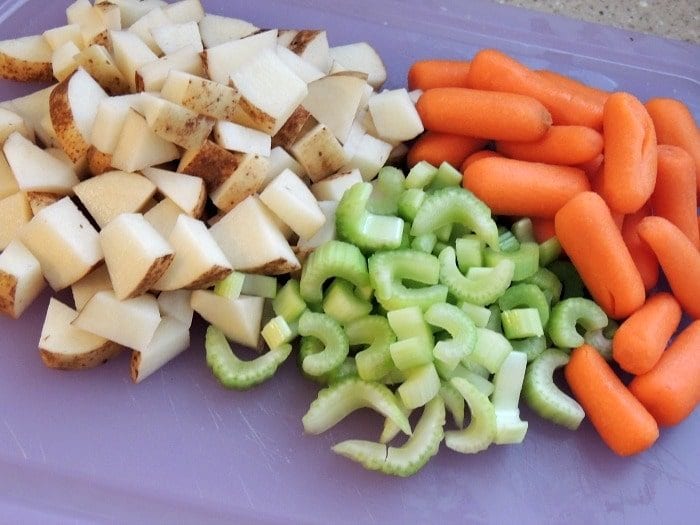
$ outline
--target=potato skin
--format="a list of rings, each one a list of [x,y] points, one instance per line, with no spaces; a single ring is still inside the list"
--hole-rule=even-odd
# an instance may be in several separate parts
[[[59,144],[63,150],[73,162],[77,162],[86,155],[90,146],[83,137],[75,124],[68,96],[68,92],[69,84],[75,73],[68,77],[59,83],[52,91],[50,97],[49,105],[51,121],[55,131]]]
[[[16,58],[0,52],[0,78],[22,82],[43,81],[50,82],[53,78],[53,72],[51,63],[27,61]]]

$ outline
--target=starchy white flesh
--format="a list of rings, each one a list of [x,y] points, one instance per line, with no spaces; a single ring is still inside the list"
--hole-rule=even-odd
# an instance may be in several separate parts
[[[122,27],[126,28],[129,27],[150,11],[156,8],[162,8],[168,4],[163,0],[108,0],[111,3],[116,4],[119,8]]]
[[[132,92],[136,90],[136,71],[143,65],[157,60],[157,56],[144,42],[138,35],[132,32],[122,31],[110,31],[109,33],[113,48],[115,61],[117,66],[128,83]]]
[[[119,7],[115,4],[107,1],[100,3],[95,1],[94,9],[97,13],[99,18],[108,29],[119,30],[122,28],[121,17],[121,13]]]
[[[235,109],[239,96],[233,88],[184,72],[171,70],[160,93],[162,98],[183,106],[197,113],[219,120],[233,121]]]
[[[174,291],[167,291],[161,292],[158,296],[158,305],[162,317],[169,317],[177,319],[180,323],[184,325],[188,328],[191,326],[194,312],[191,306],[190,302],[192,291],[188,290],[176,290]]]
[[[165,198],[144,213],[144,217],[156,230],[164,239],[168,238],[180,214],[186,212],[180,208],[170,199]]]
[[[122,300],[138,296],[149,290],[164,274],[172,262],[174,255],[172,247],[140,214],[125,213],[118,216],[100,231],[100,241],[116,298]]]
[[[150,29],[151,33],[157,45],[162,51],[166,55],[174,52],[186,46],[190,45],[198,52],[203,52],[203,47],[198,24],[194,21],[186,23],[166,25]]]
[[[201,146],[211,133],[215,122],[214,119],[201,115],[182,106],[146,93],[142,104],[144,115],[151,129],[160,137],[166,140],[186,149],[197,148]]]
[[[326,178],[319,182],[312,185],[310,189],[313,194],[318,201],[339,201],[347,189],[358,183],[363,181],[362,175],[358,169],[353,169],[349,171],[338,173]]]
[[[179,158],[180,154],[177,148],[174,144],[163,139],[152,131],[144,117],[130,109],[123,125],[120,138],[113,153],[112,164],[115,168],[130,172],[139,171],[145,168],[165,163]]]
[[[355,169],[359,170],[362,176],[363,180],[368,181],[373,179],[387,162],[392,150],[392,145],[365,133],[360,139],[357,144],[345,167],[347,169]]]
[[[298,270],[301,266],[284,236],[276,225],[271,213],[256,196],[250,196],[234,208],[215,224],[211,227],[210,231],[235,270],[272,275],[278,275]]]
[[[203,18],[199,21],[199,29],[204,47],[210,48],[226,42],[243,38],[249,36],[258,31],[258,27],[244,20],[217,15],[209,14],[205,14]]]
[[[325,221],[322,227],[310,238],[304,238],[300,237],[296,247],[303,251],[309,251],[317,248],[328,241],[336,239],[336,213],[338,201],[319,201],[318,205],[325,217]]]
[[[260,200],[296,233],[301,237],[310,238],[322,227],[325,221],[325,216],[319,208],[315,197],[303,181],[290,170],[285,170],[270,183],[260,195]]]
[[[419,89],[415,89],[409,92],[409,97],[414,105],[417,104],[418,100],[419,100],[423,93],[423,90]]]
[[[76,282],[92,270],[103,258],[98,233],[68,196],[43,209],[27,224],[20,231],[19,238],[40,262],[43,274],[54,290],[60,290]]]
[[[41,143],[48,148],[62,148],[59,142],[54,128],[52,123],[50,114],[47,113],[41,121],[37,133]]]
[[[284,29],[278,29],[278,35],[277,42],[278,46],[288,47],[294,39],[299,32],[298,30]]]
[[[345,68],[352,71],[358,71],[368,74],[367,82],[374,88],[380,88],[382,84],[386,81],[387,75],[386,69],[378,53],[367,42],[359,42],[352,44],[330,48],[329,52],[331,59],[342,65]]]
[[[194,310],[209,323],[221,329],[228,339],[251,348],[257,348],[260,340],[260,330],[265,299],[261,297],[243,296],[233,300],[217,295],[210,291],[194,290],[191,297],[191,304]]]
[[[327,126],[334,135],[341,143],[345,142],[360,104],[366,83],[363,79],[348,75],[338,74],[324,77],[308,84],[308,93],[302,104],[317,121]]]
[[[308,93],[306,83],[291,71],[278,56],[273,49],[266,48],[259,52],[254,58],[234,69],[230,76],[232,87],[238,91],[241,97],[237,107],[236,122],[260,130],[272,135],[278,131]]]
[[[76,311],[80,311],[97,292],[104,291],[112,291],[112,285],[106,265],[102,264],[71,286],[71,290]]]
[[[19,114],[4,108],[0,108],[0,147],[10,135],[15,132],[19,133],[29,140],[34,142],[34,133],[32,129]]]
[[[32,218],[33,214],[28,200],[25,194],[21,192],[17,192],[0,199],[0,250],[5,249],[18,233]]]
[[[308,131],[314,127],[318,123],[302,105],[299,105],[287,119],[280,129],[274,135],[271,140],[271,147],[281,147],[289,150],[293,144]]]
[[[79,65],[74,57],[80,53],[80,49],[71,41],[68,41],[60,47],[54,50],[52,56],[52,66],[53,76],[60,82],[72,74]]]
[[[259,33],[239,39],[227,41],[204,50],[203,56],[208,77],[213,81],[223,84],[228,85],[230,74],[242,64],[257,56],[265,50],[275,51],[277,37],[277,30],[272,30]]]
[[[113,291],[100,291],[92,297],[72,322],[73,326],[104,338],[131,349],[145,348],[151,340],[159,324],[161,319],[156,298],[149,294],[121,301],[117,299]]]
[[[210,198],[217,208],[224,211],[228,211],[241,202],[248,196],[256,193],[260,188],[268,169],[268,163],[267,158],[259,155],[251,154],[245,154],[235,153],[238,156],[242,155],[236,168],[219,186],[210,193]]]
[[[50,81],[52,77],[52,69],[51,65],[52,49],[42,35],[35,35],[9,40],[0,41],[0,77],[20,81]]]
[[[43,144],[46,145],[45,137],[41,134],[40,125],[43,118],[49,114],[49,101],[51,93],[56,85],[53,85],[25,96],[9,100],[4,102],[0,102],[0,107],[11,111],[21,116],[27,125],[33,129]]]
[[[186,72],[198,76],[203,76],[204,72],[202,60],[198,51],[192,45],[188,45],[168,55],[166,55],[154,61],[141,65],[136,72],[136,91],[150,91],[155,92],[161,90],[170,71],[175,70]]]
[[[0,200],[19,191],[19,187],[10,167],[2,150],[0,148]]]
[[[168,5],[165,9],[166,14],[173,23],[184,23],[192,21],[199,22],[204,17],[205,13],[200,0],[181,0]]]
[[[265,178],[261,186],[261,189],[266,187],[276,176],[286,169],[290,170],[302,178],[305,174],[305,170],[283,147],[273,147],[270,153],[268,168]]]
[[[410,98],[406,89],[396,89],[382,92],[371,97],[368,103],[371,116],[380,138],[390,141],[406,141],[414,138],[424,131],[422,123],[413,103]]]
[[[326,31],[318,30],[302,30],[297,32],[293,39],[288,46],[289,49],[313,65],[325,74],[329,71],[331,64],[331,60],[329,54],[329,48]]]
[[[78,179],[82,180],[88,176],[88,162],[87,156],[78,160],[74,163],[62,149],[55,147],[45,148],[45,151],[58,160],[68,165],[72,168]]]
[[[74,187],[74,192],[88,212],[101,229],[122,213],[132,213],[140,211],[154,194],[157,188],[149,179],[139,174],[114,170],[85,180]]]
[[[83,47],[82,35],[79,24],[66,24],[68,25],[61,26],[47,30],[43,34],[46,41],[53,50],[57,49],[67,42],[72,42],[79,48]]]
[[[122,351],[119,345],[104,338],[88,332],[76,327],[71,324],[77,316],[79,312],[51,297],[39,340],[38,346],[42,360],[47,367],[68,370],[76,370],[90,368],[101,365]]]
[[[309,83],[321,78],[324,76],[324,72],[319,69],[309,62],[305,60],[285,46],[282,46],[278,44],[276,50],[279,57],[295,74],[305,82]]]
[[[149,344],[144,348],[132,351],[130,370],[131,379],[135,383],[140,383],[188,348],[190,344],[190,336],[189,327],[172,317],[163,317],[160,322]]]
[[[152,33],[155,28],[162,27],[173,23],[162,8],[158,7],[145,14],[129,27],[129,31],[139,37],[153,53],[160,55],[162,52],[157,43]]]
[[[86,48],[74,57],[77,64],[88,72],[107,93],[111,95],[123,95],[129,93],[130,89],[129,83],[117,66],[113,58],[105,47],[97,44],[93,44]]]
[[[143,93],[111,97],[103,100],[99,104],[90,138],[91,142],[100,152],[113,155],[122,134],[122,130],[129,114],[129,110],[133,108],[139,112],[142,112],[141,102],[145,96]]]
[[[68,164],[57,159],[28,140],[21,133],[15,132],[7,138],[3,146],[4,155],[11,169],[18,186],[23,191],[41,191],[67,195],[79,181],[72,167]]]
[[[33,215],[35,215],[44,208],[60,200],[65,195],[61,194],[57,194],[49,192],[43,192],[27,191],[25,193]]]
[[[291,153],[302,166],[309,177],[314,183],[337,172],[346,162],[345,154],[342,146],[329,129],[324,124],[318,124],[294,144],[291,149]]]
[[[228,121],[221,120],[217,122],[214,128],[214,138],[217,144],[227,150],[260,155],[266,157],[270,157],[271,145],[271,137],[267,134],[255,129],[248,128]]]
[[[76,161],[85,155],[90,145],[90,138],[98,107],[101,101],[109,97],[98,83],[83,69],[79,67],[74,74],[57,85],[50,95],[50,109],[51,121],[61,147],[72,160]]]
[[[72,24],[79,24],[84,44],[88,45],[91,43],[107,30],[107,27],[99,13],[88,0],[76,0],[73,4],[69,5],[66,11],[66,17],[68,22]]]
[[[43,290],[46,284],[41,271],[40,263],[19,240],[12,240],[0,255],[0,313],[7,315],[14,318],[19,318],[25,310]]]
[[[206,202],[207,195],[204,181],[200,178],[189,175],[156,168],[147,168],[142,171],[143,175],[151,181],[156,187],[159,193],[171,200],[186,214],[196,218],[200,217],[204,209]]]
[[[112,163],[112,154],[103,153],[93,146],[91,146],[88,150],[86,157],[86,162],[88,173],[91,175],[99,175],[109,171],[113,170]]]

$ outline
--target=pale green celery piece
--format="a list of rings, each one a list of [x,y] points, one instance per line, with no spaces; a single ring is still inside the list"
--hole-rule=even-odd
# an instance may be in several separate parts
[[[338,237],[355,245],[364,251],[372,251],[386,249],[398,249],[402,242],[404,229],[404,222],[400,217],[374,214],[367,210],[368,202],[372,193],[372,184],[366,182],[356,184],[346,191],[338,205],[336,212],[336,226]]]
[[[493,304],[489,306],[489,310],[491,314],[485,328],[495,332],[502,333],[501,315],[501,311],[497,304]]]
[[[464,364],[460,364],[452,370],[444,374],[440,370],[439,362],[435,362],[436,368],[442,379],[448,381],[456,377],[466,379],[485,395],[490,396],[494,389],[493,385],[489,379],[490,375],[485,369],[486,373],[485,375],[473,371],[467,368]]]
[[[433,250],[437,241],[437,236],[433,233],[428,233],[416,237],[412,240],[411,244],[411,248],[415,250],[427,253],[432,253]]]
[[[397,168],[389,166],[385,166],[380,170],[377,178],[373,185],[373,190],[367,205],[368,211],[381,215],[398,215],[398,201],[405,189],[405,177],[402,171]]]
[[[324,350],[319,353],[310,355],[303,360],[302,367],[307,374],[314,376],[320,376],[329,372],[340,365],[348,355],[349,351],[348,339],[342,327],[332,318],[324,314],[307,311],[299,318],[299,334],[303,336],[314,336],[324,344]]]
[[[397,369],[403,371],[407,371],[419,366],[432,363],[433,357],[432,347],[426,338],[422,337],[411,337],[411,338],[399,340],[389,345],[389,351],[393,362]]]
[[[438,172],[438,168],[425,161],[422,161],[418,163],[409,171],[405,181],[406,188],[424,189],[432,183]]]
[[[368,315],[372,311],[372,306],[371,302],[361,298],[355,293],[354,286],[350,283],[340,278],[335,278],[326,291],[322,304],[324,312],[342,325],[344,325],[354,320]]]
[[[410,188],[403,192],[399,198],[397,203],[398,211],[398,215],[405,220],[411,222],[413,221],[425,198],[426,194],[423,190],[415,188]]]
[[[350,346],[370,345],[355,355],[355,359],[359,376],[363,379],[369,381],[378,381],[394,370],[393,362],[389,350],[389,345],[397,339],[385,317],[372,315],[357,319],[346,325],[345,330]]]
[[[557,276],[552,272],[546,268],[539,268],[535,274],[522,281],[522,284],[531,284],[535,285],[542,290],[549,304],[556,304],[560,299],[562,291],[562,284]],[[546,321],[542,323],[546,325]]]
[[[391,419],[385,417],[382,432],[379,438],[379,442],[385,444],[393,440],[401,430]],[[401,408],[406,417],[409,417],[411,413],[410,409],[406,408],[401,399],[401,397],[397,391],[394,395],[397,403]]]
[[[498,371],[505,360],[512,351],[512,347],[509,341],[502,334],[483,328],[477,328],[477,338],[475,347],[468,359],[486,368],[489,372],[494,373]]]
[[[520,243],[529,242],[536,242],[534,234],[533,227],[531,219],[526,217],[519,220],[514,223],[511,228],[512,232]]]
[[[520,283],[510,287],[498,300],[498,306],[502,311],[511,310],[515,308],[533,308],[537,309],[543,328],[547,324],[549,317],[549,303],[543,291],[536,284]]]
[[[528,362],[531,362],[537,358],[547,347],[547,341],[545,335],[537,337],[531,337],[523,339],[515,340],[510,341],[514,351],[521,352],[525,354]]]
[[[585,332],[583,336],[585,343],[595,348],[607,362],[612,360],[612,338],[608,339],[604,334],[603,329],[598,329],[596,330],[589,330]]]
[[[287,358],[290,354],[292,349],[291,345],[287,344],[271,349],[253,360],[243,361],[234,354],[223,332],[214,326],[209,326],[206,333],[205,340],[206,360],[214,375],[223,386],[230,389],[245,390],[257,385],[272,377],[278,368]]]
[[[569,355],[560,350],[551,348],[546,350],[536,359],[528,365],[525,375],[522,394],[525,401],[529,407],[543,418],[575,431],[585,416],[583,408],[573,399],[560,390],[554,382],[553,376],[556,369],[566,365],[569,360]]]
[[[456,427],[461,428],[463,427],[465,414],[465,402],[464,398],[458,390],[449,382],[443,381],[439,393],[443,400],[447,409],[451,414]]]
[[[486,307],[474,305],[464,301],[459,304],[459,306],[470,318],[476,327],[485,328],[488,323],[491,316],[491,311]]]
[[[302,375],[307,378],[323,386],[327,386],[351,377],[359,377],[354,357],[346,357],[338,366],[326,373],[318,376],[309,374],[302,369]],[[301,338],[298,355],[300,367],[307,356],[321,353],[324,349],[323,343],[315,337],[311,336]]]
[[[240,294],[251,296],[262,297],[270,299],[274,299],[277,293],[277,277],[253,274],[243,274],[244,278]]]
[[[387,450],[386,444],[365,440],[360,440],[353,439],[343,441],[331,447],[332,452],[345,457],[361,465],[366,469],[376,471],[382,471],[386,462]]]
[[[604,311],[594,302],[588,299],[578,298],[570,298],[559,302],[552,309],[547,329],[547,333],[555,345],[560,348],[576,348],[584,344],[585,340],[577,331],[577,325],[581,326],[586,332],[605,328],[608,323],[608,318]]]
[[[371,301],[374,295],[374,291],[371,285],[368,283],[367,285],[358,287],[355,288],[355,292],[357,296],[366,301]]]
[[[475,233],[481,239],[495,250],[499,250],[498,228],[491,215],[491,211],[486,205],[470,192],[461,188],[443,188],[430,193],[424,200],[416,215],[412,225],[411,234],[415,236],[436,231],[444,225],[456,223],[463,225]]]
[[[261,331],[262,336],[269,348],[275,348],[285,344],[291,343],[298,335],[298,324],[294,323],[290,324],[285,320],[283,316],[276,316],[265,324],[265,325]]]
[[[447,366],[454,368],[473,351],[476,341],[476,326],[465,312],[458,307],[447,303],[440,303],[432,306],[426,311],[424,318],[430,324],[443,329],[450,334],[451,339],[438,342],[433,349],[433,356]]]
[[[458,187],[461,185],[463,176],[460,172],[447,162],[443,162],[438,168],[437,174],[430,185],[429,190],[433,191],[447,187]]]
[[[438,229],[434,232],[438,241],[445,243],[449,243],[451,236],[453,225],[451,224],[446,224]]]
[[[514,444],[522,442],[527,431],[528,423],[520,419],[519,402],[527,364],[527,359],[524,354],[517,352],[511,352],[506,358],[499,369],[495,374],[494,381],[494,391],[492,395],[492,401],[496,414],[496,444]]]
[[[572,263],[568,261],[559,260],[555,260],[546,267],[557,276],[562,285],[561,299],[566,299],[570,298],[583,297],[585,289],[584,284]]]
[[[410,424],[402,409],[397,403],[393,393],[385,385],[351,378],[321,390],[302,419],[305,431],[310,434],[319,434],[329,429],[354,411],[360,408],[370,408],[389,418],[396,423],[405,434],[411,435]]]
[[[505,252],[515,252],[519,250],[521,244],[511,231],[506,229],[499,236],[499,241],[500,251]]]
[[[437,241],[433,249],[433,255],[438,256],[439,256],[442,251],[450,246],[446,243],[440,242],[442,241]]]
[[[235,300],[239,298],[242,292],[242,289],[245,278],[245,274],[238,272],[233,272],[225,278],[217,283],[214,288],[214,293],[231,300]]]
[[[473,234],[456,239],[455,244],[455,250],[458,267],[462,273],[466,273],[471,267],[480,267],[484,265],[483,260],[483,253],[484,245],[483,241]]]
[[[418,306],[422,309],[426,309],[433,304],[446,301],[447,295],[447,287],[437,284],[439,278],[440,266],[436,257],[416,250],[398,250],[390,252],[378,252],[371,256],[368,263],[371,284],[375,290],[376,299],[387,310],[394,310],[412,306]],[[410,280],[432,286],[418,288],[409,288],[403,284],[402,280]]]
[[[392,370],[385,376],[380,380],[381,383],[387,385],[397,385],[403,383],[406,379],[406,375],[401,371],[393,367],[393,361],[392,364]]]
[[[521,244],[516,251],[496,251],[489,247],[485,248],[484,253],[484,261],[487,266],[493,267],[504,260],[509,260],[514,263],[513,281],[521,281],[533,275],[539,268],[539,246],[535,243],[526,243]]]
[[[357,287],[364,287],[369,285],[369,277],[366,260],[359,248],[351,244],[340,241],[334,240],[325,243],[309,255],[303,267],[300,283],[300,294],[306,303],[320,304],[323,299],[323,285],[326,280],[333,277],[340,277],[348,281]]]
[[[493,443],[496,436],[496,416],[495,409],[488,397],[466,379],[456,377],[451,379],[451,383],[460,393],[467,403],[471,414],[471,420],[469,426],[462,430],[445,432],[445,442],[447,447],[460,453],[471,454],[485,450]]]
[[[501,319],[505,336],[509,339],[521,339],[531,337],[536,337],[544,335],[544,332],[540,316],[536,308],[518,308],[514,309],[501,311]]]
[[[408,307],[387,312],[387,320],[398,340],[419,337],[425,339],[430,347],[434,345],[433,333],[426,321],[422,310],[418,307]]]
[[[408,221],[403,221],[404,224],[401,242],[399,249],[410,249],[412,242],[413,238],[410,234],[411,225]]]
[[[433,363],[429,363],[404,372],[406,375],[406,380],[398,387],[398,391],[405,406],[410,409],[417,408],[424,405],[438,394],[440,386],[440,379]]]
[[[562,252],[562,248],[558,238],[552,236],[551,238],[539,244],[539,257],[541,266],[546,266],[559,258]]]
[[[281,316],[289,323],[297,320],[307,308],[305,301],[301,298],[299,281],[291,278],[279,291],[272,301],[272,306],[276,315]]]
[[[497,300],[507,289],[511,283],[515,266],[512,261],[505,259],[492,268],[488,268],[481,272],[475,272],[476,268],[471,268],[467,276],[462,274],[456,264],[455,252],[452,247],[447,247],[439,255],[440,277],[440,282],[447,286],[450,293],[459,300],[482,306],[487,305]]]
[[[460,364],[469,371],[485,379],[491,378],[491,372],[487,368],[480,364],[475,361],[471,355]]]
[[[355,359],[354,357],[346,357],[344,361],[337,367],[322,376],[323,382],[328,385],[332,385],[350,378],[358,378],[358,372]]]

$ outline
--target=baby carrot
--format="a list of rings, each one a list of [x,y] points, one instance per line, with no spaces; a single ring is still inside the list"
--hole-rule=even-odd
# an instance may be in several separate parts
[[[438,166],[443,162],[447,162],[453,166],[460,166],[467,156],[483,148],[486,144],[485,139],[477,139],[460,135],[432,132],[428,131],[418,138],[411,147],[408,153],[407,161],[410,168],[421,161],[426,161],[434,166]]]
[[[502,155],[494,151],[490,150],[482,150],[471,154],[465,159],[461,166],[461,171],[464,172],[468,166],[479,160],[483,158],[502,157]]]
[[[646,242],[655,254],[659,262],[674,295],[685,311],[694,319],[700,318],[700,252],[685,235],[682,231],[669,221],[661,217],[650,216],[643,219],[637,227],[637,231],[642,240]]]
[[[657,152],[656,137],[652,120],[643,105],[631,94],[619,92],[611,94],[605,105],[604,118],[604,137],[605,159],[601,187],[601,194],[610,208],[621,213],[632,213],[638,210],[650,197],[654,189],[657,167]]]
[[[623,224],[621,230],[623,239],[638,270],[642,279],[646,291],[650,290],[657,284],[659,276],[659,264],[653,251],[649,248],[648,244],[641,239],[637,232],[637,226],[642,219],[651,214],[648,206],[646,205],[635,213],[624,216]]]
[[[441,87],[468,87],[467,81],[470,65],[470,61],[458,60],[436,60],[424,60],[413,63],[408,73],[408,85],[410,90],[417,89],[426,90]]]
[[[478,52],[472,60],[468,80],[470,88],[516,93],[529,96],[539,100],[550,112],[556,125],[584,125],[600,131],[603,121],[603,104],[568,88],[563,84],[549,78],[545,78],[502,52],[490,48]]]
[[[599,169],[602,165],[604,160],[604,155],[601,153],[592,159],[586,162],[574,166],[583,170],[589,178],[589,179],[596,174]]]
[[[687,417],[700,402],[700,321],[695,321],[682,331],[663,354],[654,368],[650,371],[633,379],[629,386],[630,390],[652,415],[660,425],[668,426],[677,424]]]
[[[436,88],[425,91],[418,101],[416,107],[426,129],[434,131],[487,139],[531,141],[536,140],[543,136],[551,124],[551,116],[545,107],[534,98],[511,93],[503,93],[462,88]]]
[[[666,144],[678,146],[686,150],[694,160],[695,164],[696,184],[697,191],[700,199],[700,130],[696,124],[692,114],[687,106],[680,101],[668,98],[654,98],[646,102],[646,108],[654,123],[659,144]]]
[[[658,145],[658,163],[656,185],[650,201],[655,215],[664,217],[681,229],[696,247],[700,249],[700,234],[697,223],[697,202],[695,167],[693,160],[682,148],[669,145]]]
[[[610,93],[600,89],[589,86],[570,77],[550,70],[537,70],[537,74],[545,78],[558,83],[570,91],[584,97],[587,97],[598,102],[601,106],[604,105]]]
[[[464,174],[463,185],[487,204],[495,215],[505,215],[552,218],[565,203],[578,194],[589,190],[589,183],[584,173],[576,168],[529,162],[503,158],[484,158],[468,166]]]
[[[625,370],[636,375],[643,374],[649,371],[655,366],[679,324],[682,313],[680,305],[671,294],[663,292],[650,297],[643,306],[624,321],[617,330],[613,338],[613,359]]]
[[[583,345],[572,352],[570,359],[565,368],[565,377],[575,397],[582,407],[606,445],[618,455],[627,456],[639,453],[649,448],[658,438],[659,430],[656,422],[652,416],[624,385],[598,351],[589,345]]]
[[[554,224],[554,220],[534,217],[530,220],[532,221],[533,231],[535,238],[538,243],[542,243],[551,238],[556,236],[555,228]]]
[[[521,142],[499,141],[495,144],[497,151],[508,157],[520,160],[562,165],[574,165],[589,162],[598,157],[603,149],[603,136],[595,130],[584,126],[551,126],[542,138],[531,142]]]
[[[617,319],[626,317],[644,304],[645,296],[644,284],[619,231],[604,200],[594,192],[586,192],[575,196],[559,210],[555,218],[555,231],[564,251],[568,255],[594,299],[609,316]]]

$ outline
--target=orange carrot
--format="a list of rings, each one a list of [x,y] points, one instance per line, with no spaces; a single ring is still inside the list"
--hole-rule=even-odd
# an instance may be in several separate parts
[[[687,417],[700,402],[700,321],[695,321],[682,331],[663,354],[654,368],[650,371],[633,379],[629,386],[630,390],[652,415],[660,425],[668,426],[677,424]]]
[[[495,215],[504,215],[553,218],[559,209],[575,195],[589,190],[589,183],[584,173],[576,168],[528,162],[503,158],[484,158],[468,166],[464,174],[463,185],[487,204]]]
[[[409,70],[408,75],[408,85],[410,90],[417,89],[424,90],[441,87],[468,87],[467,82],[470,65],[470,61],[456,60],[422,60],[414,63]]]
[[[697,222],[697,209],[698,205],[696,187],[695,166],[692,158],[682,148],[668,145],[659,145],[658,150],[658,164],[656,185],[650,201],[655,215],[664,217],[681,229],[696,247],[700,249],[700,235]]]
[[[447,162],[455,167],[459,167],[467,156],[483,148],[486,144],[485,139],[477,139],[464,136],[433,132],[428,131],[418,138],[411,147],[408,153],[407,161],[410,168],[421,161],[426,161],[435,166],[439,166],[443,162]]]
[[[538,70],[537,72],[540,76],[557,83],[573,93],[577,93],[580,96],[587,97],[598,102],[601,106],[604,105],[610,93],[604,90],[590,86],[582,82],[580,82],[568,76],[549,70]]]
[[[603,137],[596,130],[582,126],[551,126],[545,135],[538,140],[530,142],[518,142],[500,141],[496,143],[497,151],[508,157],[520,160],[562,165],[574,165],[591,161],[601,154],[603,147]]]
[[[681,307],[671,294],[663,292],[650,297],[640,309],[635,312],[622,323],[613,338],[613,359],[625,370],[635,375],[643,374],[651,370],[657,363],[672,336],[678,327],[682,314]]]
[[[609,316],[617,319],[626,317],[643,305],[645,298],[644,284],[619,231],[604,200],[594,192],[586,192],[575,196],[559,210],[555,218],[555,231],[564,251],[568,255],[594,299]]]
[[[572,352],[571,357],[565,368],[565,377],[575,397],[581,405],[595,428],[608,447],[618,455],[627,456],[639,453],[649,448],[658,438],[659,430],[656,422],[652,416],[624,385],[598,351],[589,345],[583,345]]]
[[[461,166],[461,170],[464,174],[466,168],[478,160],[485,158],[497,157],[499,158],[503,156],[495,151],[489,150],[483,150],[474,153],[468,156],[464,161]]]
[[[651,214],[648,206],[645,206],[637,212],[625,216],[621,230],[623,239],[638,270],[642,279],[646,291],[650,290],[657,284],[659,276],[659,265],[656,257],[654,253],[644,241],[642,241],[637,232],[637,226],[642,219]]]
[[[516,93],[530,96],[540,101],[551,113],[554,123],[558,125],[583,125],[598,130],[602,129],[603,117],[603,104],[596,100],[569,89],[563,84],[542,76],[502,52],[490,48],[478,52],[472,60],[468,80],[468,84],[470,88]]]
[[[533,228],[533,233],[537,242],[542,243],[551,238],[556,236],[555,228],[554,224],[554,220],[535,217],[534,216],[531,220]]]
[[[637,227],[637,231],[642,240],[648,244],[656,256],[666,277],[673,294],[686,312],[694,319],[700,318],[700,252],[685,235],[682,231],[669,221],[661,217],[650,216],[643,219]]]
[[[605,161],[601,185],[601,194],[610,208],[621,213],[633,213],[642,207],[652,194],[655,185],[657,166],[657,156],[656,137],[653,123],[643,105],[631,94],[620,92],[610,95],[605,105],[604,122]]]
[[[646,103],[646,108],[654,123],[659,144],[666,144],[678,146],[686,150],[695,161],[696,185],[699,200],[700,198],[700,130],[696,124],[692,114],[686,105],[678,100],[666,98],[653,98]]]
[[[583,170],[589,178],[589,179],[596,174],[599,169],[602,165],[604,160],[604,156],[601,152],[601,154],[595,157],[589,161],[574,166]]]
[[[551,116],[544,106],[533,98],[511,93],[501,93],[460,88],[436,88],[425,91],[418,101],[416,107],[426,129],[434,131],[487,139],[531,141],[536,140],[543,136],[551,124]]]

